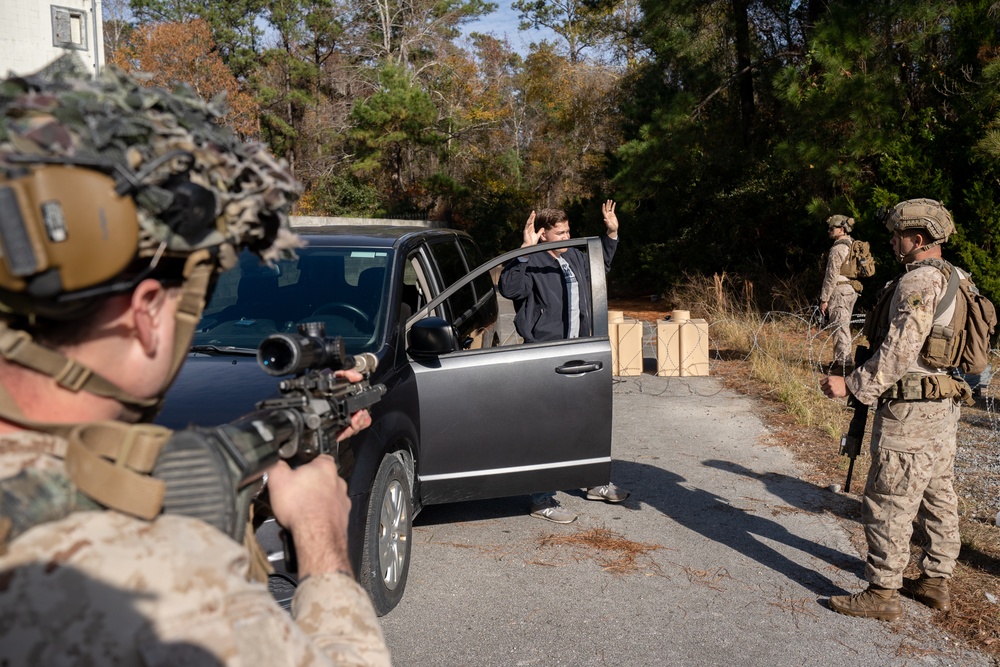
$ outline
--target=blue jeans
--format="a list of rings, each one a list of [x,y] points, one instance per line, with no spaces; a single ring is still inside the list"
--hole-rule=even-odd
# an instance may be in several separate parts
[[[550,492],[546,492],[531,494],[531,498],[532,506],[544,505],[554,500],[556,492],[551,490]]]

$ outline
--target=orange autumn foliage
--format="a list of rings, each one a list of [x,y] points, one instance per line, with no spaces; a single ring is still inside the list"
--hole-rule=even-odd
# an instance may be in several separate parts
[[[127,40],[107,56],[107,61],[130,73],[139,75],[147,81],[147,85],[170,88],[179,82],[185,83],[205,99],[210,99],[221,93],[226,95],[227,113],[223,121],[242,137],[253,137],[259,134],[258,105],[254,97],[241,89],[239,83],[219,55],[209,25],[200,19],[179,23],[166,23],[143,25],[130,32]]]

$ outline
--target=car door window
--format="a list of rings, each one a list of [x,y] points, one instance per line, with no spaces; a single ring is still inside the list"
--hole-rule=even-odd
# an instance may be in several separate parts
[[[606,296],[595,294],[592,289],[591,273],[597,271],[603,276],[605,271],[600,243],[595,243],[589,249],[587,244],[566,248],[559,256],[566,264],[575,282],[571,291],[567,285],[564,267],[550,252],[551,247],[536,249],[494,267],[492,272],[497,284],[496,290],[500,314],[498,330],[500,345],[519,345],[525,343],[525,334],[530,342],[552,342],[570,337],[568,329],[570,293],[575,295],[575,312],[578,325],[575,337],[586,338],[606,334],[606,330],[596,329],[594,325],[602,318],[606,320]]]
[[[431,286],[426,260],[421,250],[417,249],[410,252],[404,265],[402,281],[402,303],[408,308],[408,312],[404,312],[401,319],[405,321],[426,305],[433,293]],[[429,315],[441,316],[440,309],[436,309]]]
[[[442,288],[446,288],[452,285],[467,274],[470,269],[466,265],[456,240],[452,238],[428,244],[428,248],[433,256]],[[453,325],[461,331],[466,321],[471,316],[476,302],[476,296],[471,284],[461,288],[448,298],[445,305]]]

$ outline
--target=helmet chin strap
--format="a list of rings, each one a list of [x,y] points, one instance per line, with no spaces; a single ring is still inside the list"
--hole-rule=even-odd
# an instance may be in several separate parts
[[[175,328],[170,370],[152,403],[144,404],[134,419],[126,419],[126,421],[151,422],[162,408],[165,396],[179,373],[187,354],[197,325],[205,308],[209,289],[212,280],[217,271],[217,262],[209,250],[200,250],[190,255],[186,260],[183,273],[184,279],[175,315]]]
[[[905,255],[896,254],[897,261],[904,264],[914,260],[915,256],[928,250],[941,245],[944,243],[944,239],[938,239],[913,250]]]
[[[175,379],[182,365],[195,329],[205,306],[208,288],[215,271],[215,264],[209,251],[205,250],[191,254],[185,265],[183,286],[175,317],[176,326],[169,374],[155,396],[146,398],[134,396],[98,373],[77,361],[67,357],[60,352],[35,342],[29,332],[10,328],[0,320],[0,356],[12,362],[52,378],[61,387],[73,392],[84,391],[118,401],[124,408],[119,420],[127,422],[151,421],[162,407],[163,397]]]
[[[207,292],[216,269],[215,261],[208,250],[192,254],[185,266],[183,287],[176,314],[176,331],[169,374],[155,397],[141,398],[132,395],[80,363],[34,341],[27,332],[10,328],[0,320],[0,355],[8,360],[53,378],[59,385],[74,392],[82,391],[117,400],[124,408],[119,420],[78,424],[39,422],[26,418],[8,392],[0,385],[0,418],[29,429],[61,436],[66,439],[66,446],[55,454],[65,459],[67,476],[82,493],[105,506],[145,519],[151,519],[162,511],[166,486],[162,480],[151,477],[162,448],[173,432],[168,429],[149,423],[122,423],[151,420],[160,409],[164,395],[178,374],[206,301]]]

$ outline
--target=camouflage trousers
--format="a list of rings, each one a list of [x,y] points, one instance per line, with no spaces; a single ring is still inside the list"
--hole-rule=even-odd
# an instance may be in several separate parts
[[[850,322],[854,306],[859,294],[848,284],[844,283],[835,287],[828,301],[828,323],[833,341],[834,353],[834,363],[840,365],[852,362],[852,337],[850,327]]]
[[[953,473],[960,405],[952,400],[928,401],[891,400],[884,403],[875,414],[871,449],[872,459],[863,498],[863,522],[869,551],[865,571],[868,581],[878,586],[896,589],[902,587],[903,571],[909,561],[913,521],[917,522],[926,536],[921,548],[923,552],[919,565],[922,572],[934,577],[951,577],[960,550],[957,499],[953,486]]]

